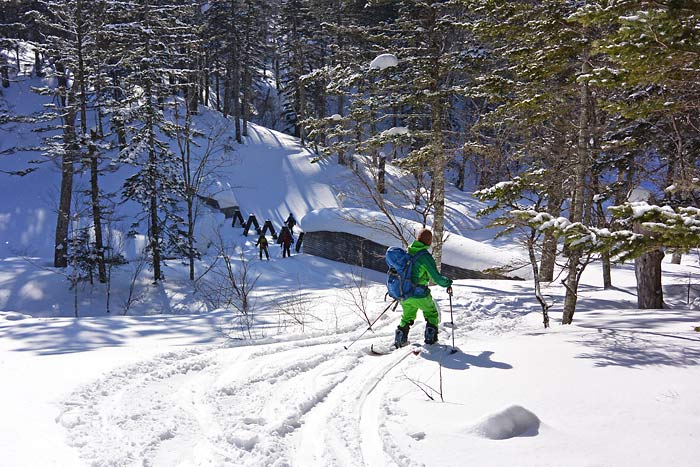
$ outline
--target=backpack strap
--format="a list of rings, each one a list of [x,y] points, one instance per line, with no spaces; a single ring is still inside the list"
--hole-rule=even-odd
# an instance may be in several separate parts
[[[412,258],[410,259],[411,263],[411,267],[413,267],[414,264],[417,259],[422,256],[426,254],[429,254],[427,250],[422,250],[412,255],[408,255]]]
[[[422,250],[417,253],[412,255],[408,255],[410,256],[410,261],[411,275],[412,277],[412,270],[414,266],[417,259],[425,254],[429,254],[427,250]],[[408,278],[413,282],[411,277]]]

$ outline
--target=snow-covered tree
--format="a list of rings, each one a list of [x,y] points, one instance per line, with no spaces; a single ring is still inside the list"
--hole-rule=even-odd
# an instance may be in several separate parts
[[[177,125],[169,116],[169,99],[186,84],[193,71],[182,67],[188,62],[187,49],[181,45],[190,41],[196,41],[195,35],[182,19],[187,15],[192,5],[188,2],[169,0],[154,2],[147,0],[139,0],[118,5],[121,9],[114,11],[118,22],[112,26],[121,30],[121,40],[117,45],[123,71],[122,87],[127,90],[126,100],[122,101],[124,121],[129,138],[126,146],[119,154],[119,161],[135,166],[136,172],[124,183],[124,197],[139,202],[143,207],[143,216],[133,223],[136,228],[143,219],[147,225],[148,249],[150,253],[154,282],[162,280],[162,259],[167,247],[166,240],[177,245],[181,242],[178,225],[183,221],[177,214],[176,204],[182,196],[182,182],[179,176],[179,162],[168,141],[176,135]]]
[[[70,188],[73,168],[67,167],[79,162],[89,171],[92,224],[97,268],[100,283],[106,281],[101,205],[102,196],[99,185],[101,155],[105,146],[100,141],[103,135],[101,113],[97,111],[97,118],[92,115],[101,99],[97,92],[101,87],[98,82],[104,63],[105,56],[99,36],[105,30],[106,12],[106,3],[102,1],[89,2],[82,0],[49,0],[40,2],[48,14],[37,14],[38,22],[43,25],[46,35],[42,49],[43,54],[53,60],[60,75],[59,82],[71,91],[65,91],[65,106],[71,106],[66,113],[64,129],[70,137],[72,148],[64,153],[73,156],[73,160],[64,162],[64,166],[59,212],[59,225],[60,237],[64,238],[65,222],[64,213],[70,204]],[[40,92],[51,93],[51,89],[45,88]],[[65,250],[58,248],[57,253],[64,254]],[[57,231],[57,243],[60,238]]]

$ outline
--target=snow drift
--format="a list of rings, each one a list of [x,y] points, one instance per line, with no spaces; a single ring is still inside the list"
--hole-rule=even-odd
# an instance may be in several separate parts
[[[488,416],[469,429],[470,432],[482,437],[494,440],[502,440],[520,436],[533,436],[538,434],[540,423],[539,418],[533,413],[522,407],[517,405],[513,405],[501,411]]]

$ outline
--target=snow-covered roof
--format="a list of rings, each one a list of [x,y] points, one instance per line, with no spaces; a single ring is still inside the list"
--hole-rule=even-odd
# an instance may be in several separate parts
[[[232,188],[228,182],[223,182],[216,180],[213,184],[210,197],[218,202],[220,208],[222,209],[232,207],[239,207],[240,205],[233,192]]]
[[[326,208],[309,212],[300,221],[301,228],[306,232],[328,231],[333,232],[343,232],[359,236],[386,246],[397,246],[401,244],[384,214],[380,212],[357,208]],[[480,270],[501,266],[523,260],[518,255],[475,240],[470,239],[448,232],[443,248],[443,263],[465,269]],[[420,223],[398,217],[397,221],[405,232],[405,236],[411,241],[422,227]]]

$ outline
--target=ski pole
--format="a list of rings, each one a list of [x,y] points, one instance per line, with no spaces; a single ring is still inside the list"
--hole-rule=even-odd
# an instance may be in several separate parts
[[[452,342],[452,349],[451,353],[456,353],[457,351],[455,347],[455,343],[454,339],[455,329],[453,317],[452,295],[452,291],[450,290],[448,294],[449,298],[450,312],[451,320]]]
[[[343,347],[347,351],[352,345],[363,337],[366,332],[372,330],[372,326],[394,305],[394,310],[398,304],[398,300],[394,299],[382,312],[374,321],[370,323],[368,328],[357,338],[348,345]]]

